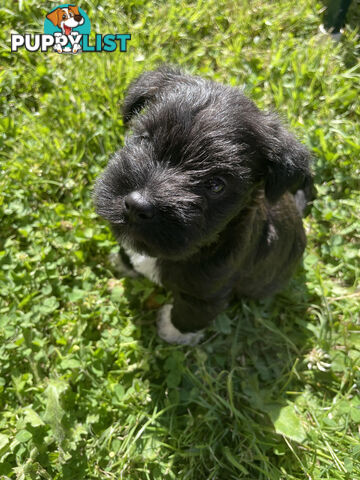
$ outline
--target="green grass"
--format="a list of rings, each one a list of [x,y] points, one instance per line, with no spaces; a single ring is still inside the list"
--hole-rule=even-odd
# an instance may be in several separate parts
[[[264,480],[336,479],[351,480],[360,478],[360,365],[359,216],[360,136],[359,117],[360,53],[357,2],[351,7],[350,26],[338,46],[318,35],[322,4],[310,0],[242,1],[195,0],[181,3],[175,0],[83,1],[79,5],[88,13],[95,33],[132,33],[128,53],[65,55],[18,52],[10,54],[10,32],[42,32],[44,16],[53,6],[31,0],[0,5],[1,36],[0,195],[0,479],[31,479]],[[163,62],[178,64],[191,73],[241,87],[261,108],[277,110],[313,153],[318,197],[306,222],[308,245],[302,266],[286,290],[269,301],[234,303],[209,331],[206,341],[196,348],[169,346],[158,339],[155,328],[156,306],[166,301],[166,293],[145,280],[119,280],[107,262],[109,252],[117,248],[106,224],[96,216],[91,198],[95,178],[104,168],[110,155],[122,145],[125,130],[119,113],[126,86],[139,74]]]

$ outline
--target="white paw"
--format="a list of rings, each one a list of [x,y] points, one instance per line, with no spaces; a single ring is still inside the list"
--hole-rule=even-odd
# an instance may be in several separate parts
[[[56,52],[58,53],[62,53],[62,48],[60,44],[55,44],[55,46],[53,47]]]
[[[81,45],[77,44],[76,43],[73,47],[72,53],[73,52],[75,54],[79,52],[81,49]]]
[[[173,305],[171,304],[167,304],[162,307],[158,312],[157,323],[157,327],[158,335],[165,341],[172,344],[176,344],[189,345],[193,346],[197,344],[202,339],[203,335],[202,331],[187,333],[182,333],[172,324],[171,319],[171,312]]]

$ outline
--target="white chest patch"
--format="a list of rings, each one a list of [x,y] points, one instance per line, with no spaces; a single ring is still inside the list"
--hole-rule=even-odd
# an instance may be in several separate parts
[[[159,270],[156,264],[156,258],[137,253],[126,247],[124,249],[130,259],[132,265],[137,272],[143,275],[155,283],[161,285],[160,276]]]

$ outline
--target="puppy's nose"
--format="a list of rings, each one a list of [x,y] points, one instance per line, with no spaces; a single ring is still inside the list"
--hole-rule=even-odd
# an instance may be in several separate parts
[[[154,207],[139,191],[134,191],[127,195],[124,200],[126,209],[131,219],[138,221],[142,221],[151,219],[154,215]]]
[[[80,22],[81,21],[83,17],[80,15],[74,15],[74,19],[78,22]]]

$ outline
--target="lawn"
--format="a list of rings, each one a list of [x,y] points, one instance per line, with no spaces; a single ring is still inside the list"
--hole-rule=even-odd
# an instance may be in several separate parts
[[[330,479],[354,480],[360,478],[360,297],[359,280],[360,214],[360,157],[359,92],[360,82],[359,3],[353,1],[346,33],[338,45],[318,33],[323,3],[306,0],[222,0],[165,1],[129,0],[125,2],[85,0],[78,4],[90,17],[93,33],[131,33],[127,52],[59,55],[53,52],[10,52],[10,33],[42,33],[45,16],[58,3],[19,1],[0,5],[1,88],[0,103],[0,478],[22,480],[142,479],[153,480],[305,480]],[[261,302],[244,301],[233,305],[216,320],[202,344],[196,347],[169,346],[156,336],[156,310],[170,295],[145,279],[119,279],[106,258],[117,247],[107,225],[95,214],[92,199],[93,184],[114,151],[122,146],[125,132],[120,112],[126,86],[140,73],[164,62],[181,65],[187,72],[243,88],[260,108],[276,110],[312,152],[317,198],[305,223],[309,241],[303,262],[287,288],[275,297]]]

